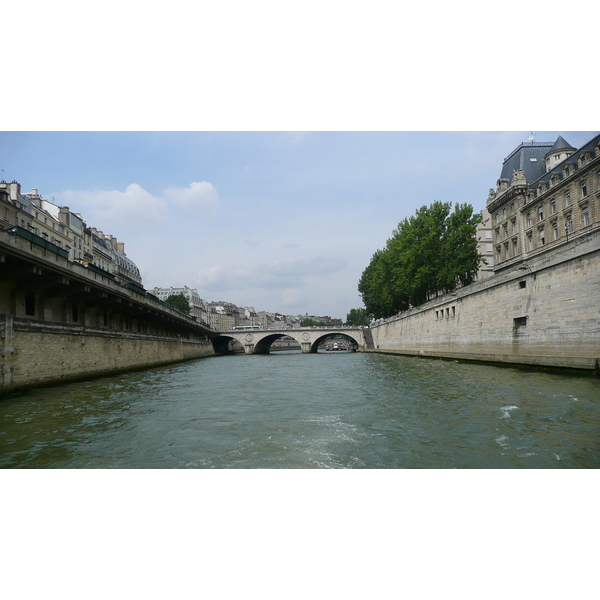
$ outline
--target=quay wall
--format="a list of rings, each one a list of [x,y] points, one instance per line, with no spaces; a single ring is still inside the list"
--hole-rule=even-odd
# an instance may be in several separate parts
[[[526,266],[495,275],[403,313],[371,325],[373,348],[368,351],[559,368],[599,372],[600,350],[600,232],[596,232],[534,261],[529,261]]]
[[[213,355],[214,349],[211,340],[213,330],[150,294],[139,284],[86,264],[75,262],[11,231],[0,229],[0,394],[127,370],[144,368]]]
[[[21,321],[4,315],[2,325],[2,352],[3,360],[0,364],[0,393],[17,391],[33,387],[59,383],[123,371],[156,366],[214,355],[212,343],[208,340],[194,340],[98,330],[87,328]]]

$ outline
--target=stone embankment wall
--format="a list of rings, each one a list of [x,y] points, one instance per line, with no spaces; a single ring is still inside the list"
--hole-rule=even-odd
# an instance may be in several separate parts
[[[598,372],[600,357],[600,232],[596,232],[557,252],[506,273],[496,275],[397,316],[377,323],[371,327],[375,352],[381,352],[584,370]]]
[[[214,351],[210,340],[192,340],[181,338],[151,336],[131,333],[113,332],[82,327],[37,323],[2,315],[0,326],[0,350],[4,358],[0,365],[0,393],[12,392],[37,386],[59,383],[127,370],[150,367],[213,355]]]

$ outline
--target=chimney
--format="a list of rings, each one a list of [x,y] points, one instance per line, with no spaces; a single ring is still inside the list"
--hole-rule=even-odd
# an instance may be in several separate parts
[[[21,194],[21,187],[19,183],[15,180],[13,180],[10,184],[10,199],[13,200],[17,200],[19,195]]]
[[[70,214],[69,207],[60,207],[59,210],[59,221],[68,227],[70,226]]]

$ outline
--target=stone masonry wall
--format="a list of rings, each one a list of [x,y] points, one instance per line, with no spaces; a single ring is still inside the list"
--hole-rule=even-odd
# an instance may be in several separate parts
[[[376,324],[371,328],[376,351],[441,357],[592,370],[597,369],[600,356],[600,232],[583,239],[579,244],[547,256],[523,269],[492,277],[430,302],[418,308]]]
[[[213,355],[214,351],[210,341],[194,341],[181,338],[165,338],[128,334],[120,334],[75,327],[16,322],[10,317],[6,317],[2,328],[0,342],[3,356],[0,365],[0,393],[23,389],[38,385],[45,385],[137,368],[143,368]]]

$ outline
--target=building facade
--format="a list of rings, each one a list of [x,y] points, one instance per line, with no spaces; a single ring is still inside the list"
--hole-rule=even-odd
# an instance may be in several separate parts
[[[489,213],[487,209],[481,210],[482,222],[477,227],[478,253],[484,257],[485,261],[480,267],[477,275],[477,279],[483,279],[494,275],[494,261],[493,238],[493,230]]]
[[[577,150],[560,136],[554,143],[529,142],[521,144],[505,159],[496,189],[490,189],[487,204],[493,230],[494,271],[498,273],[537,257],[560,245],[589,234],[600,227],[600,134]]]
[[[35,188],[30,193],[22,193],[20,184],[15,181],[10,183],[0,181],[0,227],[12,230],[15,234],[24,236],[36,243],[65,256],[68,260],[105,271],[122,283],[141,286],[142,280],[138,267],[126,256],[124,244],[111,235],[106,235],[101,231],[87,225],[80,214],[71,212],[69,207],[60,207],[44,199]]]

